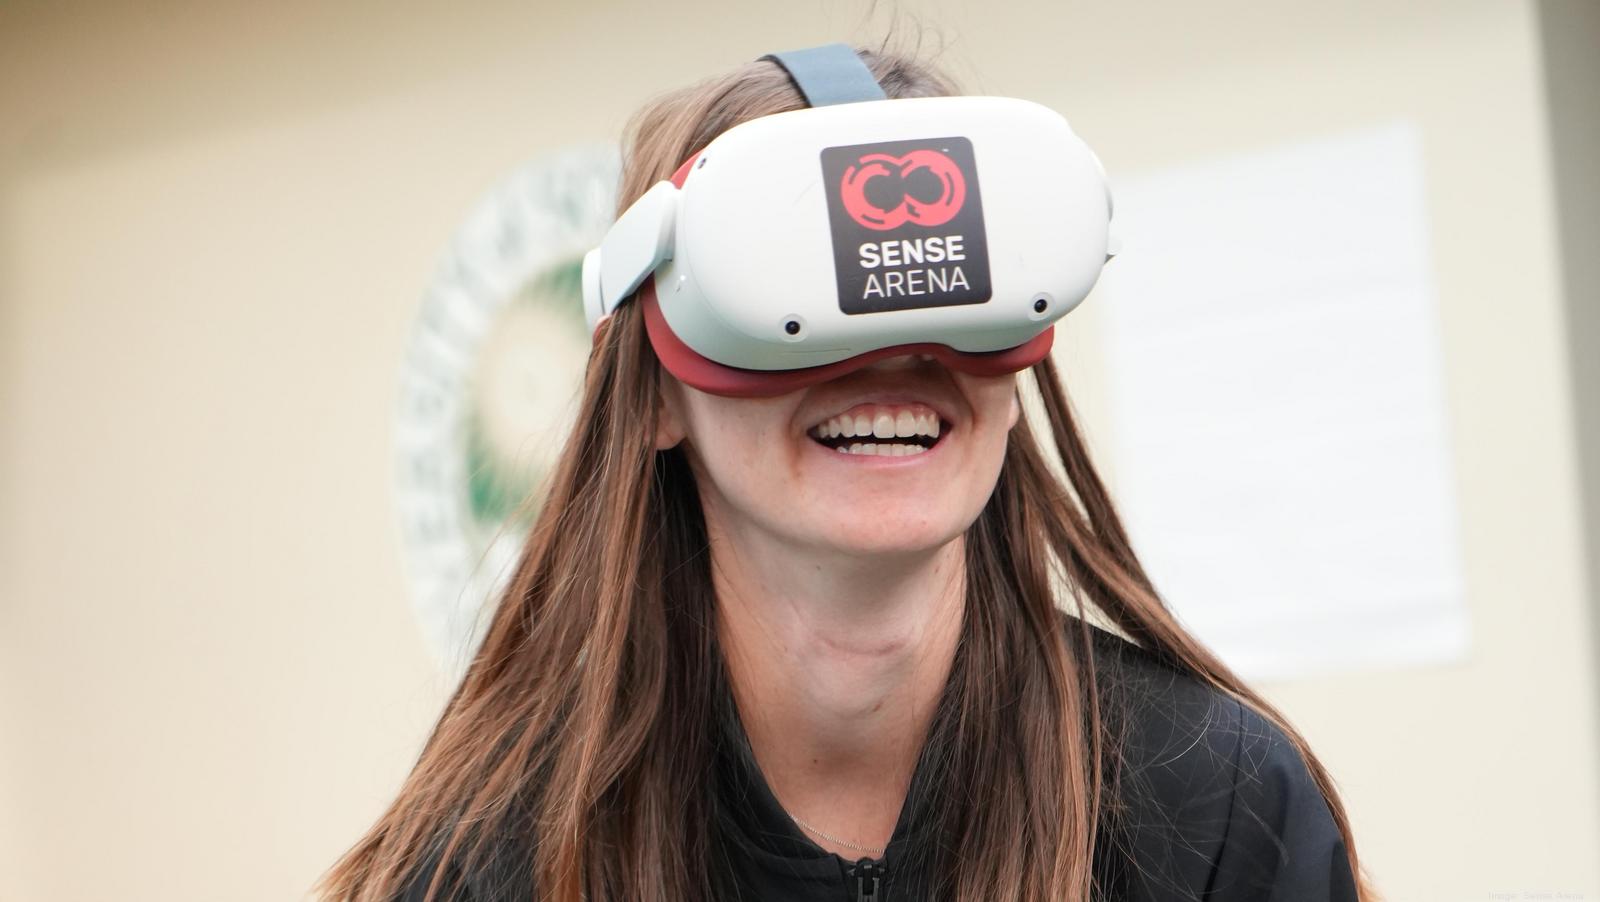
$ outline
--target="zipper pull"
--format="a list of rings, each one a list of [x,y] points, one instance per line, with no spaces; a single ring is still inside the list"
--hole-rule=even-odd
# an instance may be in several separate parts
[[[856,902],[879,902],[880,882],[883,869],[870,858],[862,858],[852,867],[850,874],[856,881]]]

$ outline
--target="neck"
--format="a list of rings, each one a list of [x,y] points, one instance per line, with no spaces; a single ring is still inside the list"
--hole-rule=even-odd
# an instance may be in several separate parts
[[[751,530],[721,530],[709,528],[719,636],[738,710],[764,777],[783,807],[808,825],[860,846],[882,848],[891,836],[954,657],[964,611],[964,545],[960,537],[935,550],[911,554],[858,556],[795,548]],[[806,831],[817,844],[852,859],[863,853]]]

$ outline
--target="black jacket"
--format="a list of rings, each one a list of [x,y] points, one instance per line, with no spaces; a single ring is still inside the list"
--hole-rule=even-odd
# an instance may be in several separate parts
[[[1128,719],[1113,724],[1124,738],[1118,796],[1126,805],[1102,818],[1094,867],[1105,900],[1142,902],[1354,902],[1357,898],[1342,839],[1301,757],[1279,730],[1235,700],[1168,666],[1142,648],[1095,628],[1096,662],[1107,712],[1128,711]],[[931,897],[926,850],[940,845],[930,834],[928,811],[939,779],[923,755],[888,847],[881,859],[847,860],[816,845],[784,814],[761,773],[726,692],[717,776],[722,839],[712,868],[727,899],[766,902],[911,902]],[[450,891],[438,897],[459,902],[525,901],[530,898],[523,851],[497,855],[492,865],[465,876],[448,870]],[[437,860],[425,864],[400,902],[422,902]],[[1006,890],[996,888],[995,899],[1010,898]]]

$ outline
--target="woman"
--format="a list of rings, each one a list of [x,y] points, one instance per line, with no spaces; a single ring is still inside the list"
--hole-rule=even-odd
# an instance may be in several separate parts
[[[775,397],[726,397],[694,389],[662,370],[637,303],[621,305],[596,334],[578,417],[519,566],[469,669],[392,808],[322,881],[327,899],[545,900],[858,899],[1356,900],[1359,870],[1347,821],[1331,780],[1297,731],[1171,617],[1141,568],[1077,430],[1056,370],[1047,355],[1025,377],[960,373],[923,354],[893,357]],[[734,124],[807,105],[784,69],[764,60],[653,102],[630,124],[619,211]],[[955,94],[947,79],[907,57],[864,50],[858,52],[890,99]],[[1022,413],[1022,391],[1038,393],[1044,436]],[[1090,624],[1092,610],[1133,642]]]

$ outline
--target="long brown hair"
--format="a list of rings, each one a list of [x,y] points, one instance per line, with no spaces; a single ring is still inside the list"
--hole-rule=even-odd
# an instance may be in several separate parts
[[[654,450],[661,371],[646,338],[638,304],[628,303],[610,319],[592,348],[578,414],[515,573],[467,670],[393,805],[318,884],[326,899],[392,900],[425,860],[457,861],[469,870],[495,858],[506,837],[526,837],[526,893],[541,900],[688,900],[714,897],[714,802],[709,786],[717,687],[725,676],[716,641],[706,532],[695,485],[682,449]],[[1174,620],[1147,578],[1081,438],[1057,370],[1048,357],[1030,372],[1049,435],[1037,437],[1027,415],[1013,428],[995,493],[966,536],[967,615],[941,718],[940,769],[950,785],[971,789],[939,805],[940,828],[950,842],[937,863],[941,899],[991,902],[1003,886],[1029,902],[1097,897],[1092,870],[1097,825],[1111,803],[1105,780],[1117,747],[1095,686],[1089,608],[1154,655],[1242,702],[1282,729],[1303,756],[1343,836],[1353,873],[1361,874],[1345,812],[1330,777],[1296,729]],[[806,105],[785,74],[771,62],[757,62],[655,100],[634,117],[627,132],[619,212],[721,132],[745,120]],[[891,98],[954,94],[955,85],[926,65],[904,55],[862,48],[861,55]],[[1062,631],[1062,607],[1076,611],[1075,629]],[[1012,704],[1029,716],[1004,716]],[[432,890],[446,887],[441,867]]]

